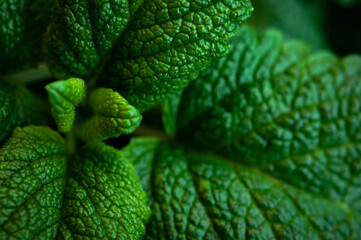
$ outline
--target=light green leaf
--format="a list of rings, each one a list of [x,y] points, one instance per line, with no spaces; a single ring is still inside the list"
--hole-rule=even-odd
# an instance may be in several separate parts
[[[15,87],[9,84],[0,81],[0,146],[7,138],[11,133],[13,129],[17,126],[23,126],[33,124],[41,124],[46,122],[45,116],[44,112],[45,108],[41,101],[40,101],[23,87]]]
[[[34,65],[42,57],[41,48],[42,38],[47,26],[49,15],[47,11],[51,5],[51,1],[45,0],[2,0],[0,3],[0,21],[1,25],[0,32],[0,74],[8,73],[18,69],[26,67],[28,65]]]
[[[129,134],[135,130],[140,124],[142,117],[138,110],[127,102],[120,94],[110,89],[100,88],[91,93],[89,104],[93,110],[94,116],[87,120],[80,126],[79,135],[85,142],[94,139],[99,139],[104,140],[113,137],[117,137],[123,134]]]
[[[11,138],[4,144],[0,150],[0,239],[53,239],[56,235],[59,222],[65,181],[66,167],[66,148],[65,143],[59,134],[46,127],[27,127],[23,128],[16,128]]]
[[[82,239],[86,238],[93,239],[142,239],[145,232],[145,225],[149,218],[150,214],[150,210],[146,204],[146,196],[142,189],[135,173],[133,165],[127,161],[121,153],[115,149],[100,142],[92,142],[85,146],[70,164],[64,199],[61,221],[59,232],[58,239]]]
[[[186,86],[189,82],[197,77],[200,71],[208,67],[212,59],[226,55],[229,50],[228,40],[236,34],[240,23],[249,17],[253,9],[249,0],[224,1],[216,0],[195,1],[191,0],[180,1],[170,0],[149,0],[130,2],[139,7],[136,12],[128,9],[128,1],[122,0],[111,2],[104,0],[95,2],[89,1],[82,1],[58,0],[54,21],[49,29],[46,41],[48,61],[50,67],[57,76],[62,78],[71,76],[82,77],[86,79],[99,78],[98,85],[112,88],[116,90],[141,111],[145,110]]]
[[[132,140],[131,144],[124,150],[125,154],[135,165],[136,171],[148,196],[153,214],[147,228],[146,239],[281,239],[357,239],[361,238],[360,217],[360,210],[354,209],[352,203],[346,199],[336,200],[319,193],[313,193],[311,184],[304,189],[297,187],[290,181],[282,181],[255,167],[250,167],[219,157],[160,142],[155,139],[148,139],[144,138]],[[360,187],[353,190],[360,193]],[[240,154],[239,163],[244,158]]]
[[[67,132],[71,130],[73,126],[75,119],[75,106],[81,102],[85,96],[86,88],[84,81],[81,79],[75,78],[71,78],[67,80],[53,82],[49,84],[45,87],[48,93],[49,101],[52,106],[51,113],[57,125],[60,132]]]

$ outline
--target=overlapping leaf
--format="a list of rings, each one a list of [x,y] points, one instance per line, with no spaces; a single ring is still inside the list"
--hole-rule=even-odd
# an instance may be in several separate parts
[[[241,22],[248,18],[253,9],[249,0],[239,0],[235,1],[223,0],[189,1],[158,0],[156,1],[146,0],[142,2],[114,1],[80,1],[58,0],[55,15],[55,19],[48,31],[47,44],[48,61],[51,68],[58,77],[83,77],[87,79],[100,77],[98,85],[114,88],[132,104],[141,110],[145,110],[171,94],[185,87],[189,81],[197,77],[200,71],[206,68],[214,57],[223,57],[229,50],[228,39],[235,35]]]
[[[258,38],[250,29],[245,28],[239,44],[235,45],[232,53],[228,58],[218,62],[216,67],[204,74],[200,80],[193,83],[183,94],[177,122],[179,130],[178,137],[188,142],[192,141],[202,148],[207,150],[211,145],[213,150],[232,159],[236,159],[248,165],[257,166],[273,175],[292,182],[302,188],[312,187],[312,192],[321,193],[336,199],[349,199],[357,202],[361,193],[353,190],[361,176],[358,167],[359,158],[361,122],[361,57],[351,56],[341,60],[329,53],[323,52],[311,54],[307,46],[297,41],[283,42],[279,33],[270,31]]]
[[[148,193],[151,206],[154,214],[147,228],[149,239],[170,239],[177,238],[208,239],[360,239],[361,200],[361,108],[361,57],[351,56],[340,60],[328,52],[311,53],[309,47],[298,41],[284,42],[279,32],[269,31],[259,36],[248,27],[243,27],[239,39],[235,43],[229,56],[217,62],[196,81],[191,83],[179,97],[169,102],[168,111],[173,106],[178,109],[166,112],[166,124],[171,131],[176,130],[175,139],[183,146],[144,139],[135,140],[125,151],[135,165],[144,187]]]

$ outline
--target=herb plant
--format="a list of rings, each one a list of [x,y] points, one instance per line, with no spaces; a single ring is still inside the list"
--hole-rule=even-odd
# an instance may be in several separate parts
[[[327,35],[323,30],[327,13],[324,6],[340,3],[344,8],[358,2],[352,1],[263,0],[243,0],[34,0],[0,0],[0,9],[0,239],[356,239],[361,239],[361,57],[356,54],[340,57],[329,49]]]

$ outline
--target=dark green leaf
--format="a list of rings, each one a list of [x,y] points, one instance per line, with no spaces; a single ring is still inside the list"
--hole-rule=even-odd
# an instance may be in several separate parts
[[[0,82],[0,146],[6,139],[11,133],[13,129],[17,126],[21,126],[33,124],[41,124],[45,122],[44,111],[44,107],[42,103],[34,96],[23,87],[14,87],[4,82]]]
[[[327,7],[324,1],[312,1],[308,2],[304,0],[257,0],[252,2],[256,10],[248,22],[254,25],[259,30],[263,31],[270,28],[275,28],[282,31],[282,32],[286,38],[299,39],[306,42],[316,49],[322,49],[328,46],[325,37],[324,23],[326,18],[326,13],[325,8]]]
[[[312,184],[305,189],[299,188],[290,182],[282,181],[259,169],[232,162],[226,159],[163,143],[156,139],[135,139],[124,151],[126,155],[135,165],[138,176],[140,176],[143,187],[147,192],[153,215],[147,227],[147,239],[300,239],[357,239],[361,238],[360,217],[360,211],[352,208],[352,204],[346,199],[340,200],[329,199],[325,195],[312,193]],[[355,191],[361,192],[359,186]]]
[[[41,42],[49,19],[49,15],[47,11],[51,5],[51,1],[45,0],[1,0],[0,5],[0,73],[7,73],[13,70],[24,68],[25,64],[34,65],[41,57]]]

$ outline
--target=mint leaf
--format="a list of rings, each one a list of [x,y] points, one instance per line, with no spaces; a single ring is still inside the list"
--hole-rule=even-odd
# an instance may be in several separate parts
[[[51,4],[51,1],[43,0],[24,1],[20,0],[5,0],[0,2],[0,20],[1,24],[0,33],[0,74],[8,73],[22,68],[26,65],[32,65],[42,58],[41,47],[42,38],[47,26],[49,14],[47,12]]]
[[[199,72],[207,67],[213,58],[225,56],[229,50],[228,39],[234,36],[238,29],[238,25],[247,18],[253,10],[249,0],[226,1],[216,0],[208,0],[199,2],[166,0],[156,2],[145,0],[140,6],[140,2],[130,2],[138,7],[137,11],[127,9],[128,1],[109,2],[104,0],[96,3],[89,1],[81,1],[58,0],[54,20],[49,29],[46,41],[48,61],[50,67],[57,76],[62,78],[74,76],[86,79],[100,75],[100,79],[97,84],[103,86],[110,87],[117,91],[142,112],[171,94],[183,88],[192,80],[198,76]]]
[[[85,238],[104,239],[142,239],[145,232],[145,224],[149,217],[150,213],[149,209],[146,205],[146,197],[141,188],[133,167],[124,157],[120,152],[100,142],[92,142],[85,146],[70,164],[64,199],[61,222],[58,239],[81,239]]]
[[[80,126],[79,135],[85,142],[94,139],[99,139],[104,140],[113,137],[118,137],[123,134],[129,134],[135,130],[140,124],[142,117],[138,110],[127,102],[120,94],[110,89],[100,88],[92,92],[90,97],[89,104],[94,112],[94,116],[87,120]]]
[[[46,127],[27,127],[23,128],[16,128],[13,134],[0,150],[0,239],[51,239],[56,236],[61,210],[66,170],[66,151],[65,142],[59,134]]]
[[[52,106],[51,113],[57,125],[60,132],[67,132],[71,130],[73,126],[75,119],[75,106],[81,102],[85,96],[86,87],[84,81],[81,79],[75,78],[71,78],[67,80],[53,82],[49,84],[45,87],[48,93],[49,101]]]
[[[34,96],[23,87],[15,87],[9,84],[0,81],[0,146],[6,139],[11,133],[13,129],[17,126],[23,126],[33,124],[40,124],[46,122],[44,115],[44,107],[42,103]]]
[[[361,232],[359,224],[360,220],[360,211],[352,208],[352,204],[345,200],[335,200],[313,192],[308,189],[303,189],[275,178],[259,169],[231,161],[227,159],[161,142],[155,139],[133,139],[131,143],[124,151],[126,155],[135,165],[138,176],[140,176],[143,187],[147,192],[153,214],[147,228],[147,234],[146,239],[172,239],[176,238],[195,239],[297,239],[359,239]],[[361,192],[359,186],[356,191]],[[307,186],[312,189],[312,184]]]
[[[327,52],[312,53],[308,46],[299,41],[284,41],[278,31],[268,31],[258,36],[250,27],[244,26],[238,39],[234,42],[230,55],[214,63],[211,69],[201,74],[200,78],[193,82],[180,94],[171,99],[165,111],[165,119],[170,121],[167,126],[176,131],[176,143],[166,143],[153,139],[136,139],[124,150],[126,155],[135,165],[137,173],[148,196],[153,214],[147,229],[149,239],[172,239],[176,236],[193,239],[359,239],[361,232],[359,224],[361,220],[361,192],[360,143],[361,57],[350,56],[341,60]]]
[[[123,32],[130,18],[134,13],[141,1],[137,0],[121,0],[111,1],[107,0],[95,1],[84,1],[56,0],[53,14],[54,18],[49,27],[46,37],[46,49],[48,62],[55,75],[60,78],[67,78],[73,76],[85,78],[95,71],[97,66],[105,55],[110,51],[113,45]]]
[[[191,84],[184,92],[178,114],[178,138],[206,150],[211,146],[214,152],[251,166],[255,166],[278,178],[291,182],[301,188],[307,188],[316,193],[321,193],[333,199],[349,198],[357,202],[361,192],[352,190],[357,187],[358,172],[358,152],[360,140],[360,127],[361,117],[359,105],[361,97],[361,57],[351,56],[341,60],[326,52],[311,54],[307,46],[297,41],[283,42],[279,32],[270,31],[258,37],[250,29],[245,27],[239,43],[234,45],[233,52],[226,58],[214,64],[218,67],[208,71],[197,81]]]

